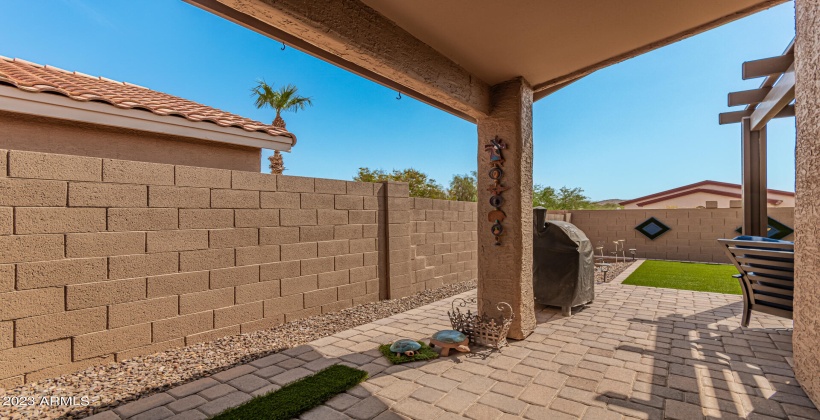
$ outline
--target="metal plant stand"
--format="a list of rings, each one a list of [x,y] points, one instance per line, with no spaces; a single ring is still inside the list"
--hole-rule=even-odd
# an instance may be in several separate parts
[[[615,249],[612,253],[614,257],[616,264],[618,261],[619,252],[622,260],[622,262],[626,262],[625,251],[624,249],[625,241],[626,240],[623,239],[619,240],[613,241],[615,248]]]
[[[511,323],[515,316],[511,305],[505,302],[497,303],[496,308],[502,313],[497,317],[492,317],[486,314],[480,314],[469,309],[463,313],[460,308],[465,308],[469,305],[473,304],[477,304],[477,298],[466,299],[460,298],[455,298],[451,305],[452,311],[448,311],[453,329],[461,332],[469,337],[469,342],[473,344],[488,346],[498,349],[509,344],[506,339]]]

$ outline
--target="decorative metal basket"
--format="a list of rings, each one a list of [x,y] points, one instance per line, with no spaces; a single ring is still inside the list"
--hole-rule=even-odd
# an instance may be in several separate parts
[[[511,324],[515,316],[511,305],[505,302],[498,303],[496,307],[502,314],[496,317],[491,317],[484,313],[480,314],[469,309],[463,313],[460,308],[465,308],[469,305],[473,304],[477,304],[477,298],[466,299],[460,298],[455,298],[451,304],[452,310],[448,312],[453,329],[461,332],[468,336],[471,344],[488,346],[499,349],[503,346],[508,345],[506,338]],[[506,312],[510,316],[505,316]]]

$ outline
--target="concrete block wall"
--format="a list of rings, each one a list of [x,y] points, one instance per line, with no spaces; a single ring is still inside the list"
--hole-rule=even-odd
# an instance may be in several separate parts
[[[458,282],[477,279],[477,206],[475,202],[464,202],[419,198],[413,198],[410,214],[410,236],[412,267],[411,287],[413,292],[431,289]]]
[[[258,173],[20,151],[0,151],[0,389],[77,370],[97,364],[255,330],[384,298],[393,298],[460,280],[475,278],[475,204],[410,198],[406,183],[377,184],[262,174]]]
[[[585,232],[595,248],[602,243],[605,249],[605,255],[609,256],[614,247],[613,241],[625,238],[625,249],[636,248],[638,257],[642,258],[687,261],[730,263],[716,239],[723,238],[732,238],[739,235],[735,230],[741,225],[742,209],[651,209],[647,210],[572,210],[571,219],[572,223]],[[637,231],[634,227],[652,216],[672,229],[654,240],[649,239]],[[794,229],[794,208],[769,208],[769,216]],[[794,240],[792,234],[785,240]]]

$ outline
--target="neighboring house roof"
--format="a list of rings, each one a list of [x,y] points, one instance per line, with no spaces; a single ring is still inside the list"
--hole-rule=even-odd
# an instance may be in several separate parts
[[[724,196],[739,199],[743,197],[740,193],[742,186],[737,184],[708,180],[703,181],[664,191],[633,199],[620,202],[620,205],[634,204],[640,207],[662,201],[683,196],[701,192]],[[789,196],[793,197],[795,193],[781,190],[767,189],[768,193]],[[721,187],[734,189],[738,191],[737,193],[709,188],[710,187]],[[766,200],[772,204],[779,204],[783,201],[771,198]]]
[[[4,84],[13,86],[22,91],[37,93],[55,93],[76,101],[88,103],[101,102],[123,110],[148,111],[160,117],[180,117],[199,125],[206,123],[212,123],[220,127],[238,129],[250,134],[261,133],[278,139],[287,138],[289,145],[295,144],[295,135],[283,129],[178,97],[132,84],[70,71],[47,65],[41,65],[16,58],[14,59],[0,56],[0,87]],[[263,137],[255,135],[258,139]]]

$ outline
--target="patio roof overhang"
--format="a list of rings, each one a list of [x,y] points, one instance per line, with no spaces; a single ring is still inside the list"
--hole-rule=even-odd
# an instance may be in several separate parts
[[[492,0],[425,0],[403,1],[371,0],[185,0],[193,4],[336,65],[477,124],[478,179],[477,266],[479,309],[495,317],[501,301],[510,305],[516,314],[507,336],[521,340],[533,331],[535,324],[532,277],[533,264],[532,165],[533,142],[532,121],[533,102],[601,68],[635,56],[787,1],[783,0],[697,0],[675,1],[639,0],[602,1],[598,0],[519,0],[510,8],[509,3]],[[409,244],[395,243],[397,254],[406,260],[388,266],[386,273],[390,299],[408,295],[411,287]]]
[[[520,0],[514,3],[491,0],[323,0],[185,0],[193,4],[336,65],[477,124],[478,173],[491,175],[478,177],[477,262],[479,310],[495,316],[494,304],[509,302],[517,315],[507,337],[523,339],[536,328],[532,283],[532,103],[597,70],[787,1],[783,0],[616,0]],[[820,88],[815,77],[820,49],[820,1],[794,0],[797,40],[794,50],[794,63],[797,131],[795,227],[803,235],[795,248],[795,295],[803,296],[795,301],[794,365],[799,381],[815,402],[820,401],[820,379],[817,347],[820,342],[817,302],[820,265],[815,246],[820,236],[820,214],[815,210],[820,191],[820,123]],[[402,248],[395,254],[406,261],[388,266],[386,275],[391,298],[407,295],[410,278],[406,271],[410,263],[409,248]],[[784,96],[768,96],[779,91],[771,85],[765,96],[758,92],[750,99],[764,101],[750,113],[760,110],[755,126],[774,116]],[[502,187],[505,219],[497,220],[491,199],[497,204]],[[744,133],[752,133],[752,116],[745,121]],[[499,158],[504,165],[503,187],[498,170]],[[502,148],[498,140],[505,140],[504,158],[497,154]],[[503,241],[499,243],[497,234],[503,226]],[[751,134],[747,143],[755,143]]]
[[[490,105],[489,87],[520,76],[532,84],[535,101],[597,70],[787,1],[783,0],[691,0],[675,2],[659,2],[655,0],[632,0],[604,2],[594,0],[517,2],[515,6],[492,0],[417,0],[413,1],[347,0],[333,2],[289,0],[185,0],[193,4],[360,75],[473,122],[489,113]]]
[[[532,103],[594,71],[783,2],[787,0],[693,0],[669,2],[650,0],[595,1],[528,0],[516,2],[514,6],[493,0],[420,0],[414,1],[358,0],[311,1],[301,0],[185,0],[193,4],[343,68],[478,124],[478,173],[490,175],[478,177],[478,213],[478,240],[478,294],[484,308],[492,314],[500,301],[509,303],[517,315],[510,328],[510,338],[523,338],[533,331],[535,321],[532,294]],[[407,252],[408,261],[388,268],[389,298],[405,296],[410,290],[410,275],[403,272],[410,263]]]

